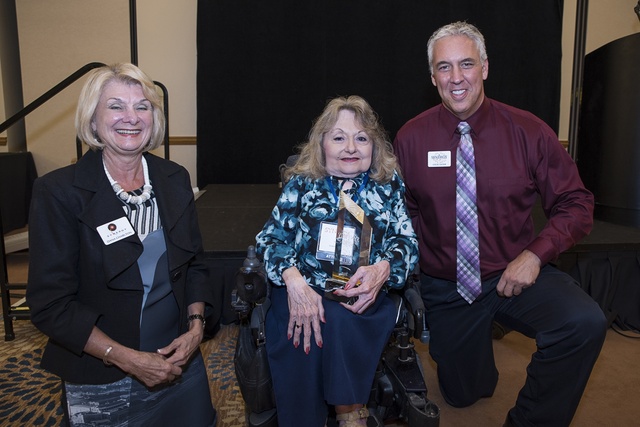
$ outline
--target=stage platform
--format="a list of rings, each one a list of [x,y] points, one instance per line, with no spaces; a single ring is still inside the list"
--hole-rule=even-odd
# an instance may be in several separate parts
[[[261,230],[276,202],[281,190],[277,184],[214,184],[206,187],[196,202],[206,257],[212,268],[212,276],[222,302],[221,322],[225,325],[236,320],[236,315],[230,305],[230,295],[235,283],[235,275],[246,255],[247,246],[255,244],[255,236]],[[596,220],[591,234],[560,256],[556,263],[560,269],[569,273],[580,282],[582,287],[599,303],[611,321],[621,317],[621,322],[636,322],[640,305],[640,228],[629,227]],[[539,209],[533,217],[537,225],[542,226],[545,217]]]
[[[215,258],[236,258],[240,256],[245,256],[248,245],[255,245],[255,237],[264,225],[277,201],[281,190],[277,184],[232,184],[218,185],[214,184],[206,187],[202,195],[198,197],[196,204],[203,240],[204,249],[208,257]]]
[[[262,228],[276,203],[281,190],[277,184],[210,184],[203,189],[203,193],[196,199],[196,205],[206,258],[210,265],[213,282],[221,302],[220,311],[222,324],[228,324],[237,320],[237,315],[231,306],[231,293],[235,286],[235,276],[246,256],[248,246],[255,245],[255,237]]]

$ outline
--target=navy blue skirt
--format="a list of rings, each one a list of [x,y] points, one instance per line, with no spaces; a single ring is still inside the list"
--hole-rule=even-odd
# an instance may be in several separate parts
[[[310,354],[305,354],[302,341],[297,349],[293,347],[293,340],[287,340],[287,327],[289,319],[287,292],[285,287],[273,287],[271,297],[272,304],[266,319],[267,336],[266,344],[275,392],[279,427],[295,426],[324,427],[327,417],[329,405],[367,404],[378,362],[395,325],[396,308],[394,304],[385,292],[380,293],[375,303],[362,315],[352,313],[333,300],[323,299],[326,323],[321,325],[324,348],[319,348],[312,336]]]

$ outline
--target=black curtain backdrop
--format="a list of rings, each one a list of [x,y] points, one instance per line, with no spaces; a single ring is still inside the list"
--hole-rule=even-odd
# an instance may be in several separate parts
[[[274,183],[279,181],[278,167],[305,139],[312,124],[330,98],[355,94],[366,98],[379,115],[391,138],[407,120],[440,101],[430,80],[426,49],[428,37],[440,26],[458,20],[464,20],[477,26],[485,36],[490,66],[485,88],[488,96],[532,112],[544,120],[557,132],[559,115],[562,18],[563,0],[448,0],[199,0],[197,38],[197,144],[198,185],[242,183]]]

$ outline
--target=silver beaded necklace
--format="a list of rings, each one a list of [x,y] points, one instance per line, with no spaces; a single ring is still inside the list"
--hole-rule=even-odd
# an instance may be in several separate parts
[[[143,156],[141,160],[143,168],[144,182],[143,191],[140,196],[124,191],[120,184],[114,180],[108,171],[103,158],[103,166],[107,177],[116,195],[117,196],[126,203],[141,205],[151,198],[152,185],[150,183],[146,159]]]

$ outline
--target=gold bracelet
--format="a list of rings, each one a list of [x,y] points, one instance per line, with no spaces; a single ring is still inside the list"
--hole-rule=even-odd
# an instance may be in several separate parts
[[[103,356],[103,363],[108,366],[112,365],[112,363],[107,360],[108,355],[109,355],[113,348],[112,346],[109,346],[106,350]]]

